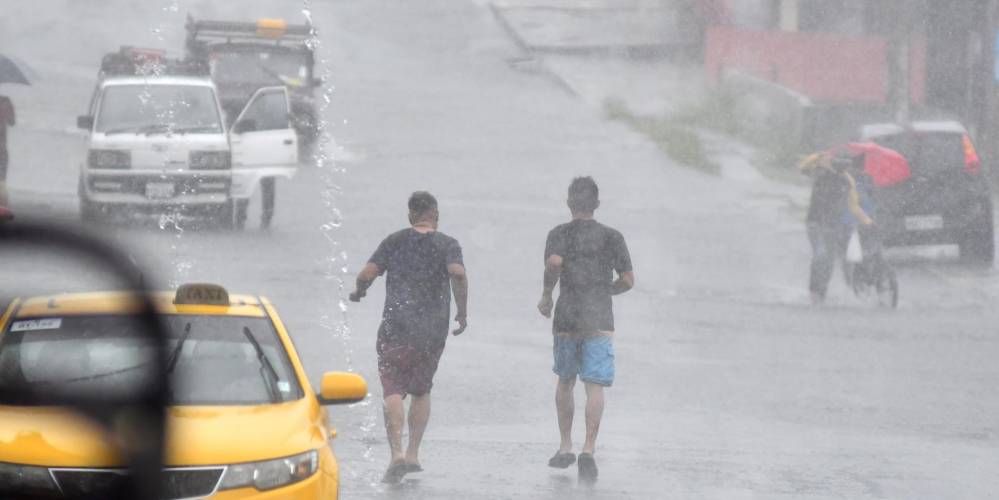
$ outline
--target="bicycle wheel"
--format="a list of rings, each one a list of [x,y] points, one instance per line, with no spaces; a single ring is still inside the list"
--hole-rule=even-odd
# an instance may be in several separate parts
[[[853,291],[856,296],[862,299],[867,297],[870,293],[871,285],[871,279],[866,267],[866,266],[861,263],[854,263],[852,268],[850,284]]]
[[[899,287],[895,271],[890,267],[885,265],[877,284],[877,288],[879,303],[882,307],[886,307],[897,308],[899,295]]]

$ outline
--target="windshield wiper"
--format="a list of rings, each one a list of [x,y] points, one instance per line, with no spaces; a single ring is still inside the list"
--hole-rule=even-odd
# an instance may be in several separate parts
[[[244,326],[243,333],[253,346],[257,354],[257,358],[261,365],[261,375],[264,379],[267,386],[268,393],[271,399],[271,403],[277,403],[281,401],[279,388],[278,387],[279,376],[263,350],[261,346],[249,328]]]
[[[184,328],[184,332],[173,350],[170,354],[167,361],[166,371],[167,375],[173,372],[179,359],[179,356],[184,345],[190,336],[191,332],[191,323],[187,322]]]
[[[202,126],[180,127],[172,129],[174,133],[182,134],[191,133],[211,133],[218,132],[220,127],[216,125],[206,125]]]

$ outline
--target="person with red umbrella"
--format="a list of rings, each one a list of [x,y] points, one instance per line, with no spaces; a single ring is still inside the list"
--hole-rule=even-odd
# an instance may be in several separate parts
[[[866,214],[874,220],[878,220],[878,207],[882,189],[902,183],[911,176],[911,170],[906,158],[897,151],[881,146],[873,142],[849,143],[838,149],[838,153],[852,159],[847,172],[854,180],[859,203]],[[843,237],[843,248],[847,247],[855,230],[857,234],[862,254],[860,264],[855,270],[843,254],[843,268],[847,281],[856,288],[855,280],[881,282],[885,268],[883,257],[883,237],[881,229],[875,224],[867,224],[848,211],[843,215],[847,229]]]
[[[867,214],[860,205],[856,182],[848,170],[854,163],[854,158],[848,153],[827,151],[809,156],[800,165],[802,172],[814,178],[806,221],[809,239],[812,249],[812,257],[810,269],[809,290],[813,304],[823,304],[837,258],[845,255],[845,247],[842,236],[846,226],[842,218],[842,214],[845,208],[865,226],[873,225],[874,221]]]

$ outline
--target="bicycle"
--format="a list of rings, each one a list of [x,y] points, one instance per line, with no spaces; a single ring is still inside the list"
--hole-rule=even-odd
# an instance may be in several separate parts
[[[863,250],[863,257],[861,261],[853,265],[851,282],[853,290],[856,296],[862,299],[871,299],[876,298],[880,306],[885,307],[897,308],[899,295],[899,286],[895,270],[885,261],[883,254],[883,246],[877,229],[871,228],[859,231]]]

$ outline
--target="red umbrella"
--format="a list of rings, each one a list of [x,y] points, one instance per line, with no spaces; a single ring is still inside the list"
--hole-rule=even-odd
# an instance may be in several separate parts
[[[907,159],[897,151],[881,146],[873,142],[865,142],[861,143],[849,143],[844,146],[852,155],[865,155],[864,169],[866,173],[871,176],[875,184],[879,187],[887,187],[903,182],[911,176],[911,170]]]

